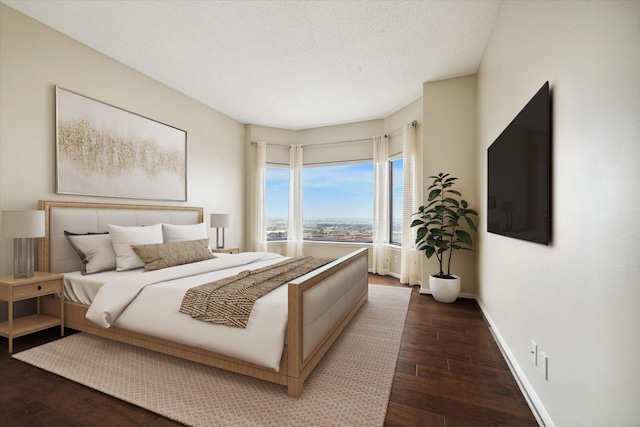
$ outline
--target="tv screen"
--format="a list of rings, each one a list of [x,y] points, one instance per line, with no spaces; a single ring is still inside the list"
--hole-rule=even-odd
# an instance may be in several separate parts
[[[488,149],[488,187],[487,228],[489,232],[527,241],[548,245],[550,238],[550,191],[551,169],[550,161],[551,145],[551,109],[549,84],[547,81],[493,143]]]

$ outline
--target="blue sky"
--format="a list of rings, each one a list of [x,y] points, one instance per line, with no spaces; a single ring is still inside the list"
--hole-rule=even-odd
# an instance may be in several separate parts
[[[303,174],[303,209],[305,218],[356,218],[373,219],[373,163],[316,167],[305,167]],[[289,183],[289,169],[267,168],[267,219],[287,218]],[[394,216],[402,214],[401,196],[399,203],[394,201]],[[399,187],[401,195],[402,182],[401,178],[394,181],[394,194]]]
[[[266,203],[267,219],[274,219],[278,218],[287,219],[288,213],[289,169],[271,168],[267,168],[266,179]]]
[[[361,164],[321,167],[306,167],[303,172],[303,209],[305,218],[360,218],[371,219],[373,215],[373,164]],[[267,215],[268,219],[277,218],[287,218],[289,182],[289,169],[268,168],[267,173]]]

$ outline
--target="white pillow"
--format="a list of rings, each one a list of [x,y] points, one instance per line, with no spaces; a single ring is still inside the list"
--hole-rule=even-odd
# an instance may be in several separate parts
[[[208,238],[205,222],[197,224],[189,225],[175,225],[163,223],[162,228],[164,243],[199,240],[204,239],[208,239]]]
[[[143,267],[144,263],[132,249],[130,245],[151,244],[163,243],[161,223],[151,226],[133,227],[125,227],[108,224],[108,228],[112,243],[116,256],[117,271],[123,271]]]
[[[64,231],[64,234],[69,243],[79,256],[83,264],[81,272],[82,275],[97,273],[116,269],[116,256],[111,241],[110,235],[106,233],[84,234],[77,234]]]

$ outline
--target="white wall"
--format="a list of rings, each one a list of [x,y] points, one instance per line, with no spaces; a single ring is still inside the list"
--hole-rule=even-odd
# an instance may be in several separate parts
[[[231,227],[226,230],[225,239],[228,247],[242,246],[245,235],[243,226],[245,213],[244,201],[245,169],[244,125],[132,69],[127,67],[24,15],[0,3],[0,210],[15,209],[37,209],[38,199],[174,205],[203,206],[206,223],[210,212],[231,213]],[[60,195],[55,193],[55,84],[68,89],[187,131],[187,203]],[[13,274],[13,252],[11,239],[1,239],[0,244],[0,275]],[[215,237],[214,230],[210,230],[210,236]]]
[[[442,172],[459,178],[454,188],[462,193],[464,200],[468,201],[472,208],[478,209],[476,192],[477,188],[476,177],[476,75],[425,83],[423,87],[423,105],[424,123],[422,131],[423,135],[423,187],[426,191],[433,181],[429,176],[435,176]],[[452,254],[451,273],[461,277],[461,293],[476,294],[476,264],[478,245],[474,242],[473,251],[456,251]],[[433,256],[428,260],[423,256],[423,270],[422,279],[423,287],[427,286],[429,274],[438,274],[439,268],[437,257]],[[427,204],[427,195],[424,193],[421,204]],[[475,233],[471,232],[472,238],[476,240]]]
[[[640,261],[640,222],[640,29],[640,1],[541,2],[505,1],[501,7],[478,76],[478,179],[482,213],[486,213],[486,149],[546,80],[550,80],[553,108],[552,189],[552,238],[549,247],[486,233],[485,222],[481,222],[479,297],[546,422],[560,426],[640,426]],[[547,382],[530,362],[529,347],[532,338],[549,358]]]

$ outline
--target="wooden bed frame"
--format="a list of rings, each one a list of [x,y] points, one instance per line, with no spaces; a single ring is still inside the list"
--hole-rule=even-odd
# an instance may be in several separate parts
[[[367,298],[367,248],[362,248],[293,281],[288,284],[288,310],[287,343],[284,348],[279,371],[274,370],[220,354],[158,338],[133,332],[116,327],[105,329],[94,324],[84,317],[89,306],[65,300],[64,309],[64,323],[66,327],[212,366],[286,386],[290,396],[299,398],[303,389],[303,383]],[[46,224],[45,235],[39,242],[39,271],[52,271],[51,230],[51,209],[67,209],[118,210],[176,212],[196,211],[197,222],[203,222],[203,209],[199,207],[163,206],[40,201],[39,209],[45,211]],[[309,299],[315,289],[325,293],[346,286],[353,286],[347,306],[344,299],[333,306],[327,306],[325,311],[333,313],[335,319],[327,329],[326,325],[318,338],[318,331],[311,331],[313,320],[305,317],[305,303],[317,304],[318,300]],[[54,316],[60,316],[60,303],[53,296],[42,300],[42,312]],[[305,336],[314,336],[311,345],[304,346]],[[316,304],[313,311],[318,312]]]

